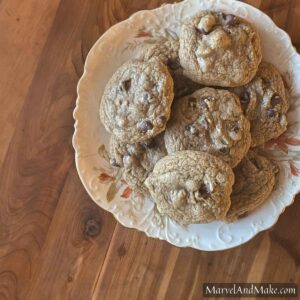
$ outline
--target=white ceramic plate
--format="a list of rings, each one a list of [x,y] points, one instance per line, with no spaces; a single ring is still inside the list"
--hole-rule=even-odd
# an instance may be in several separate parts
[[[145,232],[148,236],[165,240],[179,247],[191,247],[207,251],[227,249],[245,243],[261,231],[269,228],[276,223],[279,216],[287,206],[291,204],[295,196],[300,190],[300,182],[299,178],[300,170],[300,126],[299,122],[300,112],[300,58],[291,44],[289,36],[275,25],[271,19],[260,11],[244,3],[233,0],[187,0],[178,4],[166,5],[151,11],[141,11],[133,15],[129,19],[114,26],[105,33],[96,43],[91,50],[86,61],[84,73],[78,85],[78,97],[74,117],[76,121],[73,142],[76,154],[76,166],[82,182],[92,199],[104,209],[111,212],[120,223],[127,227],[135,228]],[[280,168],[280,177],[278,186],[265,203],[249,215],[233,224],[218,222],[203,225],[197,224],[184,227],[177,224],[167,217],[160,216],[151,200],[138,195],[131,195],[131,191],[125,184],[118,180],[118,175],[110,166],[106,158],[104,147],[107,147],[109,136],[104,129],[99,120],[98,110],[103,90],[108,80],[118,67],[126,61],[135,57],[141,48],[148,44],[168,36],[178,37],[181,22],[203,9],[218,10],[237,15],[246,19],[256,25],[261,37],[264,60],[271,62],[280,70],[286,82],[290,94],[291,107],[288,115],[289,123],[288,131],[282,136],[264,146],[264,151],[268,151],[268,155],[276,160]]]

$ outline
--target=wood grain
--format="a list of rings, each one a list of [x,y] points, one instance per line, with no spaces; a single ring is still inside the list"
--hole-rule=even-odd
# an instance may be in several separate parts
[[[3,0],[0,4],[0,58],[0,69],[1,71],[0,78],[1,102],[2,108],[5,108],[5,113],[0,113],[0,128],[2,129],[0,133],[0,165],[2,164],[11,138],[17,123],[19,114],[25,99],[37,65],[39,57],[43,48],[57,8],[60,0],[44,1],[33,0],[31,1]]]
[[[60,196],[59,201],[38,261],[37,266],[32,278],[32,283],[28,297],[30,299],[90,299],[97,281],[97,276],[94,276],[99,273],[103,264],[115,226],[115,221],[108,213],[103,211],[94,203],[93,203],[85,192],[76,174],[76,170],[73,166],[69,173],[63,190]],[[43,286],[48,283],[47,289]]]
[[[77,82],[82,73],[85,58],[93,43],[111,26],[141,9],[151,9],[170,1],[156,0],[37,0],[1,0],[0,5],[0,69],[5,71],[0,73],[1,106],[0,117],[0,236],[0,299],[202,299],[202,282],[300,282],[300,251],[299,228],[300,203],[299,198],[286,211],[271,230],[261,233],[245,245],[231,250],[211,253],[173,247],[166,242],[147,238],[143,233],[123,227],[115,222],[113,217],[99,208],[91,201],[81,185],[74,166],[71,139],[73,132],[72,110],[75,104]],[[294,45],[300,47],[300,33],[299,29],[300,5],[299,0],[247,0],[246,2],[259,8],[268,14],[276,23],[290,34]]]

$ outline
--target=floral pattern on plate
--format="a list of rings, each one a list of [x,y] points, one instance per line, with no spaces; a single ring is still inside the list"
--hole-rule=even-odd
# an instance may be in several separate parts
[[[177,246],[193,248],[210,251],[226,249],[240,245],[251,239],[259,232],[273,226],[284,209],[293,202],[295,196],[300,190],[300,123],[300,58],[291,43],[289,36],[275,25],[269,17],[257,9],[242,2],[233,0],[187,0],[177,4],[167,5],[151,11],[142,11],[135,14],[127,20],[115,25],[104,34],[96,43],[91,50],[86,61],[84,74],[78,85],[78,95],[76,107],[74,111],[75,131],[73,138],[76,166],[82,182],[92,199],[105,210],[110,211],[119,222],[125,226],[143,231],[149,236],[165,240]],[[277,161],[280,169],[280,174],[278,184],[268,200],[253,212],[232,224],[225,224],[221,222],[213,222],[209,224],[195,224],[184,227],[165,216],[161,216],[156,209],[154,203],[148,196],[144,197],[131,191],[127,184],[121,178],[121,172],[109,165],[108,159],[105,149],[108,145],[109,135],[100,122],[98,112],[101,96],[107,82],[118,67],[126,61],[138,57],[139,50],[165,38],[178,38],[181,21],[194,15],[197,11],[206,9],[219,10],[238,15],[252,22],[256,27],[261,36],[263,57],[276,66],[284,77],[285,85],[290,95],[290,109],[288,115],[289,126],[287,132],[261,147],[261,151],[267,152],[268,156]]]

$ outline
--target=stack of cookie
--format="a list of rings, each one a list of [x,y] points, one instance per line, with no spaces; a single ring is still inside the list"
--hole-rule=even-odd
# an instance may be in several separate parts
[[[117,70],[105,88],[100,107],[100,117],[106,129],[111,133],[110,151],[111,165],[122,169],[123,178],[133,190],[151,195],[161,213],[167,215],[180,224],[206,223],[218,220],[233,222],[265,201],[273,190],[278,167],[271,161],[257,152],[256,147],[282,134],[288,128],[286,115],[289,105],[281,76],[274,66],[262,61],[260,41],[258,33],[250,23],[236,16],[219,12],[203,11],[183,24],[179,40],[166,39],[142,52],[141,58],[127,62]]]

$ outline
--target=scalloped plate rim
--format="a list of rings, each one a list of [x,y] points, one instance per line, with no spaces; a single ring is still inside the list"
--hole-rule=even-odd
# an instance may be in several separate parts
[[[82,83],[86,78],[91,57],[91,55],[95,50],[108,35],[114,30],[119,27],[122,27],[126,23],[135,18],[140,14],[147,12],[152,12],[165,9],[172,6],[184,5],[186,3],[192,0],[186,0],[181,2],[172,4],[166,4],[154,9],[150,10],[143,10],[136,12],[127,19],[112,26],[97,40],[89,51],[84,65],[84,70],[82,75],[78,82],[77,87],[77,94],[76,105],[73,112],[73,117],[75,121],[74,127],[75,128],[72,140],[72,144],[74,148],[75,152],[75,163],[76,167],[80,180],[85,188],[88,194],[97,205],[104,209],[104,205],[102,203],[95,200],[90,192],[88,187],[84,181],[78,163],[79,158],[78,153],[78,144],[76,139],[77,133],[78,119],[76,116],[79,107],[80,101],[80,91]],[[183,245],[177,244],[170,239],[156,236],[133,225],[127,224],[120,218],[117,217],[112,211],[106,210],[106,211],[110,212],[119,223],[128,228],[133,228],[145,233],[149,237],[167,241],[171,244],[175,246],[185,248],[189,247],[194,248],[199,250],[210,251],[221,251],[234,248],[248,242],[255,237],[259,233],[269,229],[274,226],[277,222],[279,218],[288,206],[292,205],[295,200],[295,198],[300,191],[300,187],[293,195],[289,203],[284,206],[281,211],[274,220],[272,224],[259,228],[257,232],[250,236],[239,244],[233,245],[224,244],[224,248],[220,247],[217,249],[212,249],[196,247],[192,245]],[[295,48],[292,44],[289,34],[277,26],[271,18],[258,9],[246,3],[243,3],[243,6],[248,7],[254,10],[258,13],[262,13],[273,25],[279,31],[280,31],[292,46],[293,55],[300,57]],[[92,156],[97,154],[91,154]]]

